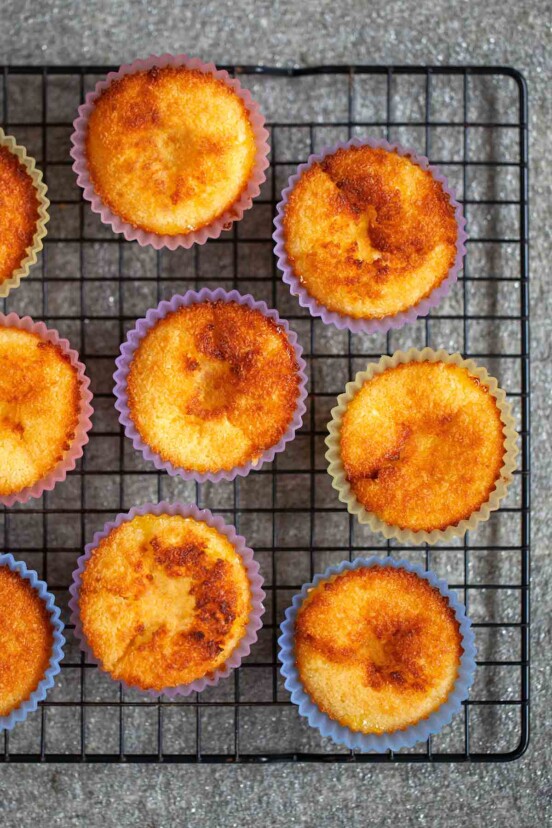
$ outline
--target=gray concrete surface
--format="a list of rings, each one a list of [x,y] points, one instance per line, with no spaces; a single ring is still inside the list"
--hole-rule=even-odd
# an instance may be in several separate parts
[[[41,819],[47,826],[199,826],[292,825],[319,826],[386,825],[484,826],[488,828],[545,826],[552,810],[550,725],[551,721],[550,593],[552,584],[549,478],[551,473],[549,399],[551,341],[549,256],[551,235],[548,209],[552,179],[548,158],[550,117],[550,4],[527,2],[512,4],[495,2],[450,4],[441,0],[393,3],[376,0],[368,4],[352,0],[341,2],[207,2],[181,7],[168,2],[121,4],[63,1],[14,4],[0,1],[0,63],[120,63],[151,52],[186,51],[217,62],[265,63],[279,65],[364,62],[509,64],[522,70],[528,80],[531,100],[531,224],[534,476],[532,742],[526,757],[512,765],[368,767],[307,766],[177,767],[0,766],[0,822],[8,828],[33,825]]]

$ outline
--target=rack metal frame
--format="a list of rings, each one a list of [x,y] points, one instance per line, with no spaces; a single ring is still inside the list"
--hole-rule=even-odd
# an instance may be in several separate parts
[[[267,589],[270,605],[264,621],[272,636],[271,659],[242,667],[227,681],[233,684],[233,699],[215,702],[199,695],[195,699],[171,702],[171,708],[181,704],[195,711],[195,751],[174,753],[165,748],[163,720],[168,702],[129,700],[121,689],[115,701],[89,701],[86,692],[86,676],[95,667],[78,658],[66,657],[61,670],[80,669],[80,696],[63,702],[48,698],[35,715],[40,734],[35,751],[12,751],[9,734],[4,734],[0,762],[204,762],[245,763],[287,761],[367,763],[436,762],[487,762],[517,760],[526,750],[529,738],[530,425],[528,206],[528,127],[526,82],[519,72],[509,67],[451,66],[321,66],[306,68],[280,68],[236,65],[223,67],[246,81],[251,76],[292,79],[311,76],[336,75],[347,77],[347,118],[333,121],[271,121],[271,171],[306,159],[279,160],[277,133],[284,128],[309,129],[311,152],[316,128],[326,126],[346,128],[350,136],[356,128],[380,129],[386,134],[398,127],[422,127],[425,132],[425,152],[433,162],[446,167],[447,159],[432,158],[430,142],[433,127],[457,127],[463,130],[463,158],[453,163],[461,166],[465,185],[468,168],[482,162],[469,159],[469,139],[472,128],[517,129],[518,149],[516,161],[485,161],[490,168],[509,167],[518,175],[519,197],[497,201],[466,198],[465,186],[463,204],[469,227],[471,204],[506,204],[519,208],[519,237],[469,238],[468,249],[481,242],[515,246],[519,265],[515,277],[492,276],[519,294],[519,315],[468,313],[467,287],[472,280],[469,252],[463,276],[455,290],[463,291],[463,313],[440,316],[463,324],[463,354],[476,358],[497,357],[519,361],[521,388],[510,396],[519,398],[521,449],[519,472],[521,480],[519,506],[502,508],[501,512],[520,512],[521,536],[510,546],[485,546],[488,551],[507,549],[519,556],[519,583],[469,583],[470,552],[477,548],[465,540],[462,546],[449,548],[463,558],[464,581],[451,585],[465,592],[467,608],[474,589],[521,591],[519,618],[511,622],[480,621],[474,627],[514,628],[520,635],[519,659],[478,661],[478,669],[504,664],[519,668],[519,691],[514,698],[470,699],[464,704],[464,749],[451,752],[434,750],[431,741],[414,751],[363,755],[353,752],[339,752],[327,747],[323,751],[247,752],[240,742],[240,720],[252,706],[274,709],[290,706],[280,689],[276,641],[278,633],[278,593],[299,588],[299,584],[278,584],[277,556],[286,552],[279,547],[275,518],[285,512],[310,517],[309,543],[293,548],[310,556],[311,575],[315,567],[314,517],[319,514],[343,511],[341,504],[322,507],[316,504],[316,482],[327,472],[316,463],[316,443],[325,433],[316,425],[314,401],[339,394],[342,388],[317,389],[313,367],[317,359],[347,358],[349,378],[354,374],[353,361],[379,357],[379,353],[355,353],[350,333],[346,353],[320,353],[315,346],[315,323],[309,317],[286,314],[288,320],[310,324],[309,338],[302,340],[309,366],[311,403],[302,432],[309,440],[307,476],[310,488],[308,507],[278,506],[277,481],[292,470],[279,468],[277,462],[255,474],[271,477],[271,507],[241,506],[238,480],[233,483],[233,504],[220,509],[239,527],[244,514],[272,514],[272,541],[256,550],[269,555],[271,572]],[[117,355],[106,350],[88,354],[85,328],[91,319],[98,323],[113,322],[113,315],[85,313],[84,284],[103,279],[84,272],[85,247],[99,240],[86,231],[85,216],[89,208],[75,187],[74,198],[52,199],[53,209],[78,205],[78,229],[74,232],[59,231],[60,221],[51,224],[40,265],[3,304],[4,310],[13,309],[12,297],[27,290],[29,282],[41,283],[42,318],[53,325],[77,322],[81,340],[73,342],[84,359],[112,361]],[[19,128],[38,128],[41,132],[43,170],[47,184],[52,163],[48,159],[48,129],[70,127],[70,122],[47,120],[50,80],[60,75],[77,77],[82,101],[87,76],[104,75],[115,66],[4,66],[0,81],[3,103],[0,113],[4,128],[17,136]],[[119,499],[117,511],[124,511],[123,481],[133,474],[154,475],[161,495],[161,474],[152,468],[134,471],[125,467],[123,430],[94,430],[93,435],[117,439],[118,463],[116,470],[88,469],[86,457],[72,475],[81,478],[79,505],[51,508],[48,495],[24,508],[26,514],[42,517],[42,544],[18,548],[13,545],[9,525],[21,507],[3,508],[3,550],[38,554],[47,580],[54,556],[73,551],[50,544],[48,515],[79,516],[82,538],[87,539],[85,519],[95,514],[98,529],[114,512],[109,508],[88,508],[86,494],[89,477],[118,475]],[[474,751],[470,744],[470,710],[479,705],[519,707],[518,746],[512,750]],[[513,80],[518,91],[516,120],[470,121],[470,79],[477,76]],[[470,322],[477,320],[500,323],[506,319],[519,324],[520,353],[477,353],[470,349]],[[425,84],[425,115],[420,121],[394,119],[392,83],[399,76],[421,76]],[[78,711],[81,749],[67,753],[49,750],[46,725],[49,712],[57,706]],[[134,707],[154,706],[157,716],[157,749],[150,752],[127,752],[125,715]],[[202,710],[221,706],[234,712],[233,748],[224,753],[210,753],[202,744]],[[117,751],[91,752],[87,746],[87,723],[91,708],[116,708],[119,718],[119,745]],[[11,118],[9,88],[12,77],[33,76],[41,81],[41,110],[36,119],[19,123]],[[369,121],[357,121],[354,116],[355,79],[360,76],[383,76],[386,83],[386,104],[381,116]],[[463,85],[463,105],[455,120],[432,117],[432,82],[440,76],[460,78]],[[272,691],[270,701],[243,700],[240,685],[242,671],[260,667],[272,670]],[[77,244],[79,269],[51,279],[46,268],[51,244]],[[80,290],[80,313],[76,316],[49,312],[49,293],[76,282]],[[240,289],[239,245],[268,243],[268,236],[246,238],[238,233],[235,225],[228,237],[208,242],[232,246],[232,286]],[[117,281],[120,341],[133,317],[122,313],[124,279],[122,269],[124,240],[113,234],[101,237],[101,243],[119,246]],[[382,548],[355,543],[352,518],[340,549],[344,557],[381,552]],[[271,272],[247,277],[247,282],[271,282],[273,306],[277,306],[278,271],[273,257]],[[154,282],[160,299],[163,276],[162,254],[157,252],[155,269],[136,278],[138,282]],[[256,203],[274,207],[280,198],[274,173],[268,191]],[[196,284],[216,284],[224,281],[216,272],[207,280],[200,280],[196,255],[195,272]],[[425,344],[440,345],[432,336],[432,315],[425,320]],[[50,583],[57,596],[66,596],[68,583]],[[95,400],[112,400],[110,392],[95,392]],[[388,543],[384,553],[408,551],[407,547],[393,547]],[[70,157],[55,162],[56,167],[71,165]],[[430,549],[425,549],[426,566],[430,562]],[[200,487],[196,487],[196,501],[201,497]],[[387,351],[392,350],[388,334]]]

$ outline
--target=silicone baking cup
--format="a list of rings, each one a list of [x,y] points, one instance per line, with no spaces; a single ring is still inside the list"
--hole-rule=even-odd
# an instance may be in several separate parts
[[[208,239],[217,238],[235,222],[241,220],[245,211],[252,206],[253,199],[259,195],[261,186],[266,179],[265,171],[269,164],[267,157],[269,152],[268,133],[264,126],[265,121],[257,104],[247,90],[243,88],[237,79],[233,78],[225,70],[218,70],[214,64],[201,61],[183,54],[179,55],[164,54],[160,56],[152,55],[145,59],[139,59],[130,64],[122,65],[118,71],[109,73],[86,97],[85,103],[78,108],[79,117],[74,121],[74,131],[71,137],[73,146],[70,154],[74,158],[73,169],[77,176],[77,183],[83,190],[83,197],[90,202],[92,211],[100,215],[102,222],[110,226],[114,232],[123,234],[126,240],[138,242],[141,246],[150,245],[157,249],[166,248],[173,250],[179,247],[189,248],[194,244],[204,244]],[[137,228],[122,219],[107,206],[96,193],[89,175],[86,156],[86,138],[88,121],[96,100],[111,83],[129,74],[147,71],[155,67],[162,68],[167,66],[188,68],[209,74],[227,84],[242,100],[247,108],[255,137],[256,149],[256,160],[248,184],[240,196],[225,213],[208,225],[190,233],[175,235],[160,235]]]
[[[0,495],[0,504],[10,507],[15,503],[25,503],[32,498],[38,498],[46,491],[52,490],[56,484],[64,480],[69,472],[75,468],[77,460],[83,455],[83,450],[89,439],[88,433],[92,426],[91,419],[93,409],[91,404],[92,394],[89,389],[90,381],[85,372],[85,366],[80,362],[78,353],[70,347],[68,339],[61,338],[57,330],[48,328],[43,322],[35,322],[29,316],[21,317],[14,313],[6,315],[0,313],[0,327],[11,327],[37,334],[43,340],[57,345],[77,370],[80,392],[80,414],[75,434],[70,446],[61,462],[42,479],[14,494],[7,496]]]
[[[65,641],[63,634],[64,625],[60,619],[60,609],[56,606],[54,597],[48,590],[47,584],[39,578],[36,572],[28,569],[23,561],[18,561],[10,554],[0,554],[0,567],[6,566],[12,571],[18,573],[23,579],[27,580],[43,601],[50,616],[53,635],[53,645],[49,665],[42,679],[33,693],[7,716],[0,716],[0,732],[13,729],[16,724],[25,720],[28,714],[36,710],[39,703],[45,699],[48,692],[54,685],[55,676],[60,672],[60,663],[63,657],[63,648]]]
[[[37,193],[38,203],[38,219],[32,244],[27,250],[25,257],[9,278],[0,283],[0,298],[5,298],[14,289],[18,287],[22,279],[28,275],[32,266],[37,262],[37,257],[43,247],[43,240],[47,233],[46,226],[49,219],[48,210],[50,203],[46,196],[47,188],[44,182],[42,173],[36,166],[35,160],[27,155],[25,148],[17,144],[14,137],[6,135],[0,127],[0,145],[5,147],[18,158],[19,162],[24,166],[33,183]]]
[[[285,320],[281,319],[276,311],[268,308],[264,302],[255,300],[250,294],[243,295],[235,291],[227,292],[220,288],[213,291],[205,288],[198,292],[190,291],[183,295],[174,295],[170,301],[162,301],[157,308],[149,310],[144,318],[138,320],[134,329],[129,332],[127,340],[121,347],[121,354],[116,361],[117,370],[114,375],[115,386],[114,393],[116,398],[115,407],[120,413],[119,420],[124,427],[126,436],[132,441],[134,448],[142,453],[145,459],[153,463],[158,470],[165,471],[172,476],[179,476],[186,480],[218,482],[223,479],[231,481],[237,476],[246,476],[252,470],[259,469],[264,463],[272,461],[277,453],[282,452],[301,426],[306,407],[304,402],[307,396],[307,376],[305,372],[306,364],[302,357],[302,350],[297,337]],[[128,405],[127,388],[127,380],[133,355],[143,337],[160,320],[179,308],[207,301],[235,302],[257,310],[273,321],[284,330],[295,352],[298,368],[299,390],[295,412],[286,432],[276,444],[263,453],[258,461],[218,472],[202,473],[174,466],[172,463],[165,461],[142,440],[131,417]]]
[[[286,611],[279,638],[281,671],[285,679],[285,687],[291,694],[291,701],[298,706],[300,715],[307,719],[311,727],[315,728],[325,737],[329,737],[337,744],[362,751],[382,753],[389,750],[395,751],[410,747],[438,733],[461,710],[462,702],[466,700],[475,675],[476,659],[475,638],[464,608],[444,581],[440,580],[435,574],[407,561],[388,558],[371,557],[367,559],[361,558],[330,567],[322,574],[316,575],[311,583],[305,585],[293,599],[292,604]],[[345,570],[377,566],[401,568],[413,573],[426,580],[445,597],[454,611],[461,632],[463,653],[461,657],[457,679],[453,689],[446,701],[428,717],[405,729],[381,734],[365,734],[341,725],[319,709],[304,689],[295,660],[294,641],[295,621],[299,608],[310,590],[321,582],[337,576]]]
[[[379,362],[369,364],[365,370],[358,373],[353,381],[348,383],[344,393],[337,398],[337,406],[331,410],[332,419],[328,425],[329,433],[325,441],[328,448],[326,455],[329,465],[328,470],[340,500],[345,503],[349,512],[357,517],[360,523],[368,524],[372,531],[382,533],[386,539],[394,538],[402,543],[413,544],[447,542],[476,528],[480,523],[488,520],[492,512],[498,509],[513,478],[518,451],[515,424],[505,392],[499,387],[497,380],[490,376],[486,370],[471,360],[465,360],[459,353],[449,354],[443,350],[426,348],[421,351],[412,348],[406,352],[398,351],[391,356],[383,356]],[[347,480],[341,457],[340,444],[341,421],[348,404],[366,381],[392,367],[413,361],[420,362],[441,362],[452,363],[465,368],[472,376],[477,377],[495,398],[502,419],[505,450],[501,474],[489,499],[467,519],[462,520],[456,525],[449,526],[446,530],[414,531],[393,526],[384,522],[367,510],[356,498]]]
[[[278,205],[273,238],[275,242],[274,250],[283,280],[289,287],[291,294],[297,297],[300,305],[308,310],[313,317],[320,317],[325,324],[331,324],[340,329],[347,329],[354,333],[385,333],[391,329],[398,329],[420,317],[426,316],[432,308],[436,307],[450,291],[463,265],[463,258],[466,252],[465,244],[467,237],[462,209],[447,181],[438,168],[431,165],[426,157],[418,154],[413,149],[381,139],[371,138],[353,138],[348,141],[338,143],[315,154],[310,155],[305,164],[298,165],[297,172],[289,178],[287,187],[282,191],[282,199]],[[295,185],[305,171],[339,149],[347,149],[354,146],[368,146],[397,152],[400,156],[406,156],[423,169],[429,171],[435,180],[441,183],[455,211],[455,216],[458,227],[457,250],[455,261],[447,276],[429,295],[414,306],[397,314],[376,319],[357,318],[330,310],[311,296],[294,271],[286,253],[283,220],[288,199]]]
[[[152,697],[163,695],[172,698],[180,695],[187,696],[218,684],[221,679],[228,677],[232,670],[238,667],[243,659],[249,655],[252,646],[257,640],[257,634],[262,625],[262,616],[265,610],[263,603],[265,594],[262,588],[263,582],[253,551],[247,546],[245,538],[238,534],[233,526],[225,524],[221,517],[213,515],[209,510],[200,510],[195,504],[187,504],[162,502],[157,504],[148,503],[140,507],[133,508],[127,513],[118,514],[115,519],[94,535],[92,542],[85,547],[84,555],[79,558],[77,569],[73,572],[69,606],[71,613],[70,620],[75,626],[75,634],[81,649],[86,655],[88,661],[99,666],[103,671],[109,674],[95,656],[88,644],[83,632],[79,611],[79,593],[82,575],[88,561],[101,540],[117,527],[139,515],[151,514],[158,515],[179,515],[201,521],[214,528],[227,537],[243,560],[250,584],[252,607],[245,633],[237,646],[223,666],[208,675],[189,684],[166,688],[160,691],[141,691]],[[128,689],[141,689],[119,682]]]

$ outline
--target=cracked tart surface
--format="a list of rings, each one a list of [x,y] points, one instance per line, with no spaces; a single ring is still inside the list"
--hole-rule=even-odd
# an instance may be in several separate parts
[[[225,663],[245,634],[251,610],[251,591],[246,569],[241,557],[226,535],[202,521],[181,516],[147,514],[137,516],[115,528],[94,548],[82,574],[79,595],[79,609],[83,632],[94,655],[111,677],[144,690],[156,691],[187,684],[211,674]]]

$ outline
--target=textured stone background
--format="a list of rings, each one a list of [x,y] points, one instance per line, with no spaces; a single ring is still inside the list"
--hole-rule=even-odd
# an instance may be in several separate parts
[[[550,817],[552,794],[550,731],[551,716],[550,593],[552,582],[549,483],[551,468],[548,390],[551,331],[549,258],[550,244],[549,204],[552,175],[545,156],[550,122],[550,3],[498,2],[450,4],[441,0],[408,0],[396,5],[383,0],[333,2],[205,2],[182,7],[169,2],[127,4],[52,2],[11,4],[2,0],[0,7],[0,63],[121,63],[151,52],[186,51],[214,61],[283,65],[329,63],[457,63],[510,64],[522,70],[529,82],[531,133],[531,221],[534,493],[532,742],[527,755],[514,765],[367,767],[304,766],[236,767],[64,767],[0,767],[0,820],[8,828],[31,825],[43,818],[47,825],[123,826],[222,825],[374,825],[501,826],[543,826]]]

